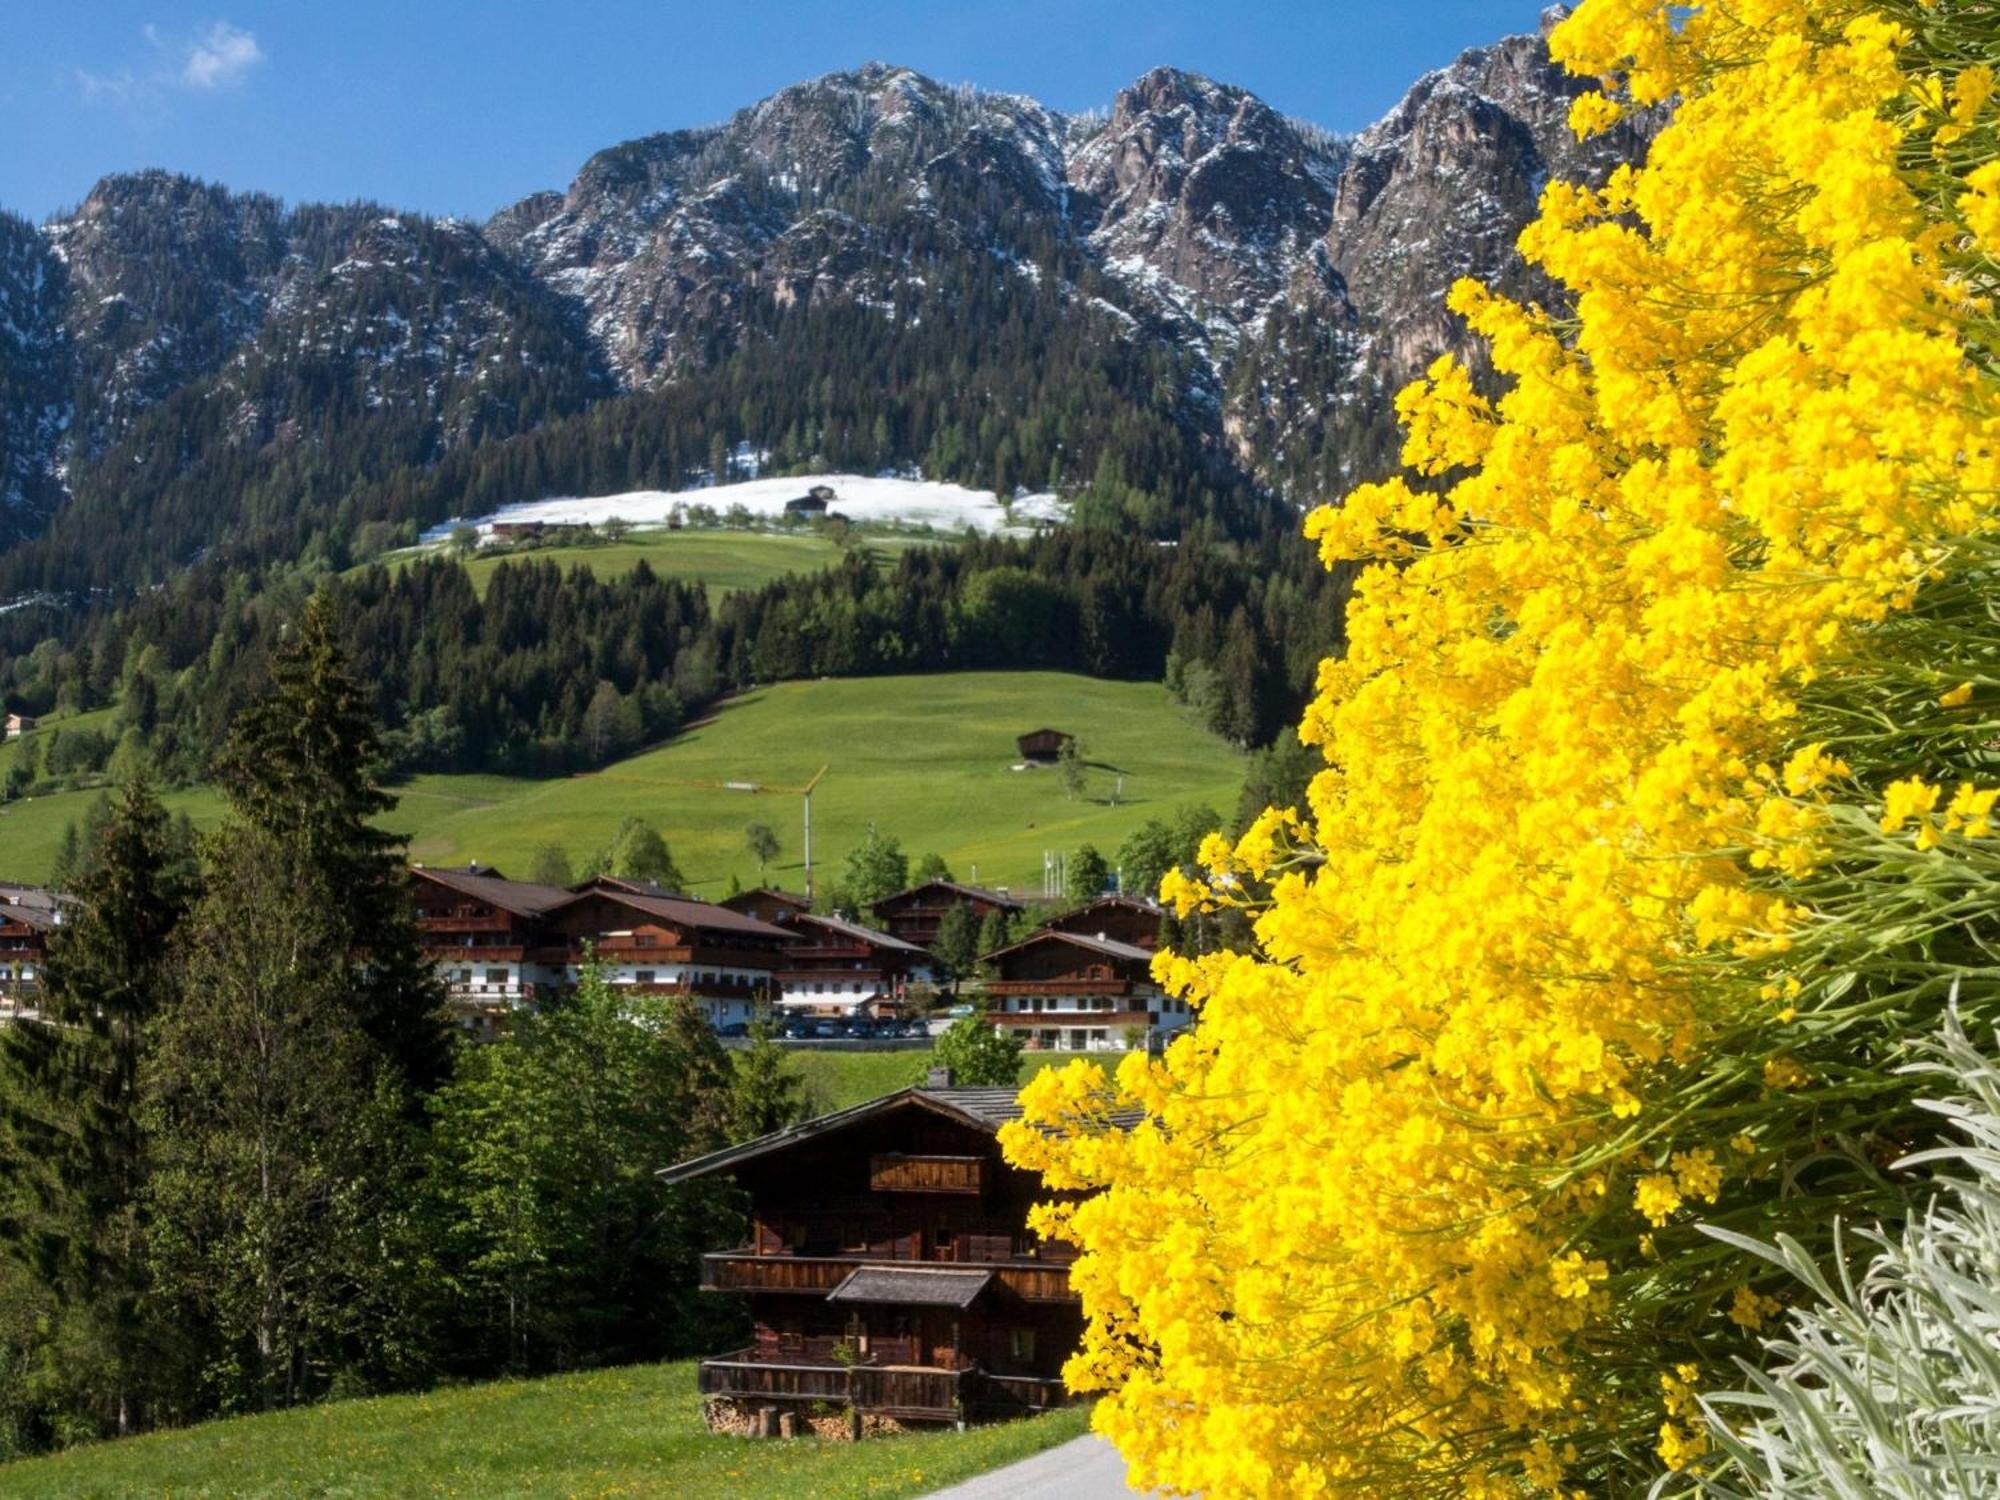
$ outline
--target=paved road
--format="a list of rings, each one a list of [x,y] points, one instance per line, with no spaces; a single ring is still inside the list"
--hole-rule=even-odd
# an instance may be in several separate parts
[[[1124,1461],[1107,1441],[1094,1435],[1085,1436],[958,1485],[936,1492],[929,1500],[1131,1500],[1132,1493],[1126,1485]]]

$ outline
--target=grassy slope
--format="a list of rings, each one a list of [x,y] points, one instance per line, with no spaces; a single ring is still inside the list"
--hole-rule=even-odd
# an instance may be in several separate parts
[[[800,801],[793,795],[728,793],[701,784],[745,779],[778,786],[801,786],[822,764],[831,767],[814,800],[815,861],[823,877],[837,874],[842,857],[873,822],[915,857],[932,849],[944,855],[959,878],[1039,890],[1042,850],[1069,850],[1091,841],[1108,855],[1139,822],[1200,801],[1227,816],[1241,783],[1242,758],[1215,737],[1190,725],[1159,685],[1105,682],[1058,673],[969,673],[778,684],[740,697],[668,744],[589,775],[540,782],[485,775],[423,776],[398,789],[403,802],[388,821],[410,837],[412,858],[438,864],[478,859],[521,877],[537,844],[557,842],[579,861],[601,845],[628,812],[648,817],[663,831],[684,874],[702,893],[720,894],[732,874],[752,885],[759,871],[743,848],[743,829],[752,820],[770,823],[784,847],[767,876],[797,888],[802,883]],[[0,808],[0,878],[44,878],[68,819],[80,817],[93,793],[70,793]],[[1081,734],[1094,767],[1083,797],[1068,800],[1054,770],[1012,771],[1017,733],[1046,724]],[[197,790],[169,795],[168,806],[207,825],[220,811],[214,795]],[[1109,799],[1121,771],[1125,793],[1116,806]]]
[[[65,826],[72,820],[81,820],[90,802],[102,794],[97,790],[65,793],[0,805],[0,880],[38,881],[46,877],[55,860]],[[186,811],[198,825],[208,826],[220,818],[221,799],[205,788],[171,791],[161,797],[170,815]],[[92,727],[110,733],[116,710],[107,708],[69,717],[43,720],[37,738],[52,730]],[[6,775],[23,742],[0,743],[0,779]]]
[[[525,1381],[492,1383],[408,1396],[337,1403],[291,1412],[211,1423],[187,1430],[80,1448],[58,1456],[0,1467],[0,1494],[42,1500],[137,1496],[208,1497],[483,1497],[685,1496],[692,1500],[811,1496],[818,1500],[919,1495],[1079,1435],[1087,1421],[1081,1409],[969,1431],[844,1443],[758,1441],[711,1436],[701,1425],[692,1362]]]
[[[495,569],[505,560],[551,560],[565,567],[586,565],[601,581],[621,576],[643,559],[659,576],[707,583],[713,597],[761,585],[788,574],[818,571],[836,564],[842,554],[832,541],[809,531],[790,533],[716,530],[692,531],[651,528],[631,533],[625,540],[614,544],[539,547],[503,554],[487,552],[467,560],[466,566],[475,588],[482,592]],[[865,545],[886,566],[903,549],[947,539],[895,534],[868,534]]]
[[[1070,850],[1086,840],[1111,851],[1140,821],[1195,800],[1227,813],[1241,782],[1241,759],[1215,737],[1189,726],[1158,685],[1103,682],[1057,673],[970,673],[779,684],[735,699],[709,722],[600,773],[541,783],[485,782],[472,790],[465,778],[420,778],[411,785],[396,823],[412,832],[412,857],[439,863],[474,859],[521,871],[536,844],[555,841],[578,857],[601,845],[627,812],[649,817],[665,832],[684,876],[704,893],[719,893],[731,875],[753,884],[759,871],[743,849],[743,827],[752,820],[770,823],[784,844],[767,878],[800,885],[800,803],[797,796],[716,791],[713,784],[734,780],[798,787],[823,764],[830,768],[813,802],[816,868],[827,877],[871,824],[899,838],[912,858],[931,849],[944,855],[959,878],[1038,889],[1043,849]],[[1013,772],[1015,735],[1043,723],[1081,734],[1096,765],[1082,798],[1068,799],[1054,770]],[[429,801],[470,792],[494,802],[447,811]],[[1122,802],[1109,800],[1119,773],[1125,778]]]

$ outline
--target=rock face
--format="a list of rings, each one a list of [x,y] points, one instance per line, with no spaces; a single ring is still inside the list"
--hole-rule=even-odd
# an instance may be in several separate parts
[[[70,355],[63,319],[67,296],[65,268],[32,225],[0,213],[0,545],[39,528],[62,497],[61,464],[65,436],[73,419],[68,374]]]
[[[1258,321],[1314,241],[1324,234],[1348,152],[1345,144],[1327,134],[1284,120],[1252,94],[1179,70],[1162,67],[1120,93],[1108,120],[1081,137],[1067,161],[1068,180],[1077,195],[1079,226],[1109,271],[1193,321],[1237,330]]]
[[[1513,246],[1520,229],[1533,216],[1541,189],[1551,179],[1600,182],[1614,164],[1644,152],[1644,128],[1629,123],[1587,143],[1578,143],[1566,124],[1570,103],[1594,85],[1568,76],[1548,61],[1544,36],[1517,36],[1465,53],[1449,67],[1423,77],[1390,114],[1357,137],[1336,197],[1325,243],[1326,256],[1362,326],[1377,335],[1372,358],[1389,379],[1408,379],[1441,350],[1461,347],[1462,339],[1442,302],[1452,282],[1466,275],[1538,295],[1546,290],[1528,280]]]
[[[1551,175],[1594,177],[1644,145],[1639,128],[1579,148],[1564,124],[1570,99],[1584,88],[1549,65],[1541,37],[1515,37],[1472,51],[1420,81],[1388,116],[1349,142],[1281,116],[1247,91],[1164,67],[1121,91],[1107,114],[1064,117],[1027,98],[948,85],[877,63],[787,88],[714,127],[655,135],[598,152],[563,191],[535,193],[477,225],[392,212],[373,204],[296,207],[154,171],[104,179],[73,214],[37,229],[0,217],[0,544],[36,528],[61,498],[67,477],[126,443],[141,462],[207,444],[261,453],[308,441],[378,443],[391,461],[420,463],[606,398],[686,381],[797,309],[845,305],[900,319],[965,317],[963,287],[1022,278],[1102,324],[1102,337],[1154,344],[1177,362],[1181,419],[1254,478],[1304,501],[1385,461],[1388,391],[1461,335],[1441,306],[1444,290],[1461,274],[1529,287],[1511,244]],[[824,376],[867,381],[880,373],[841,367]],[[921,454],[884,451],[882,463],[921,461]]]

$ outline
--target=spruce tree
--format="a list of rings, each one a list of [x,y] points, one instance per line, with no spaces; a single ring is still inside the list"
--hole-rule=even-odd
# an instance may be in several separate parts
[[[141,1120],[149,1135],[154,1297],[207,1344],[205,1361],[226,1402],[286,1405],[324,1392],[328,1372],[362,1362],[382,1331],[373,1325],[383,1250],[400,1215],[395,1092],[379,1086],[396,1062],[366,1036],[349,998],[359,978],[347,962],[350,928],[330,886],[288,866],[287,852],[271,832],[232,822],[207,842],[207,890],[183,923],[176,945],[182,987],[175,1006],[160,1019],[141,1073]]]
[[[947,909],[939,924],[938,933],[932,944],[932,955],[949,971],[955,987],[958,980],[971,972],[980,954],[980,923],[971,905],[959,901]]]
[[[1007,911],[1003,908],[996,907],[987,913],[980,926],[977,953],[977,957],[982,960],[1008,946],[1012,940],[1012,928]]]
[[[278,864],[269,879],[311,882],[326,893],[351,969],[350,1001],[370,1038],[393,1060],[405,1084],[421,1092],[442,1078],[448,1059],[442,983],[421,952],[399,839],[373,822],[396,804],[375,778],[381,760],[379,724],[338,640],[332,597],[324,589],[310,600],[272,660],[269,689],[241,713],[216,767],[231,807],[245,823],[269,835]]]
[[[760,1020],[752,1025],[750,1047],[736,1054],[732,1096],[733,1134],[739,1139],[750,1139],[797,1124],[808,1116],[803,1080],[774,1041],[769,1022]]]
[[[0,1222],[0,1240],[45,1283],[64,1312],[71,1348],[89,1349],[102,1426],[124,1433],[134,1425],[144,1357],[140,1304],[145,1285],[141,1196],[147,1152],[136,1110],[136,1083],[152,1024],[172,986],[166,949],[190,899],[164,815],[142,774],[135,774],[112,803],[100,839],[88,852],[66,921],[54,929],[37,1016],[0,1031],[0,1099],[4,1099],[7,1150],[0,1155],[17,1209]]]

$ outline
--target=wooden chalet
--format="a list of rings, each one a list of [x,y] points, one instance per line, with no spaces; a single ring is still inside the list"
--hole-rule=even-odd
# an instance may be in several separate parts
[[[1051,728],[1043,728],[1022,734],[1017,739],[1018,752],[1023,760],[1033,763],[1051,764],[1058,760],[1064,746],[1075,738],[1071,734]]]
[[[584,884],[548,916],[549,924],[570,947],[568,981],[579,977],[586,944],[593,948],[610,981],[646,994],[685,997],[701,1004],[716,1027],[751,1020],[758,1003],[772,998],[775,976],[797,938],[789,930],[715,904],[675,895],[644,883],[602,878]]]
[[[410,871],[413,897],[428,959],[441,969],[460,1021],[476,1034],[492,1035],[512,1011],[534,1003],[541,994],[576,983],[589,950],[594,950],[611,983],[649,994],[685,996],[700,1003],[717,1026],[750,1019],[754,1002],[774,993],[774,977],[795,937],[785,929],[711,903],[689,900],[646,882],[600,877],[572,889],[506,880],[488,867],[440,869],[417,866]]]
[[[550,911],[574,895],[568,888],[507,880],[485,865],[447,870],[419,865],[411,868],[412,897],[427,959],[441,970],[452,1006],[464,1026],[478,1034],[493,1035],[511,1012],[533,1002],[540,990],[560,985],[570,958],[565,940],[553,934],[546,919]]]
[[[4,740],[15,740],[34,730],[39,722],[34,717],[18,713],[8,713],[4,721]]]
[[[1066,914],[1049,919],[1041,925],[1043,930],[1074,933],[1103,938],[1150,950],[1157,947],[1165,909],[1156,902],[1125,894],[1106,894]]]
[[[883,928],[894,936],[924,949],[933,948],[945,914],[955,906],[971,906],[975,917],[982,921],[992,910],[1004,910],[1011,916],[1025,912],[1025,904],[1007,893],[938,879],[927,881],[874,903],[872,910]]]
[[[750,1345],[701,1362],[698,1380],[712,1428],[769,1430],[774,1422],[756,1417],[826,1403],[847,1409],[855,1432],[889,1423],[954,1423],[1033,1412],[1067,1400],[1059,1370],[1082,1333],[1080,1302],[1069,1286],[1070,1246],[1042,1241],[1026,1229],[1029,1206],[1047,1195],[1035,1177],[1003,1162],[996,1138],[999,1126],[1020,1113],[1014,1089],[911,1088],[673,1167],[660,1175],[669,1184],[730,1172],[750,1198],[749,1243],[703,1257],[702,1287],[746,1297],[755,1332]]]
[[[794,915],[811,911],[810,897],[776,888],[756,888],[725,897],[718,904],[730,910],[773,924],[781,924]]]
[[[63,897],[42,888],[0,882],[0,1022],[24,1013],[32,1015],[41,992],[43,970],[52,933],[63,922]]]
[[[1188,1003],[1166,995],[1150,975],[1151,949],[1097,936],[1045,929],[981,959],[996,975],[983,986],[995,1028],[1022,1033],[1029,1048],[1074,1051],[1126,1050],[1141,1035],[1147,1045],[1189,1023]]]
[[[931,978],[933,960],[927,950],[890,934],[839,918],[798,911],[783,924],[798,940],[786,955],[786,965],[776,976],[781,1008],[804,1015],[885,1017],[904,1014],[911,984]]]

